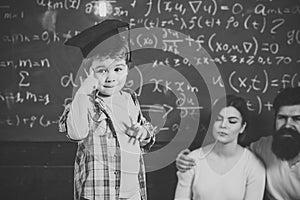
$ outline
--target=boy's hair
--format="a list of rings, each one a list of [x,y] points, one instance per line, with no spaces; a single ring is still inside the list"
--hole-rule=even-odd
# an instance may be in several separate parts
[[[279,93],[275,98],[273,102],[273,107],[275,111],[275,115],[277,114],[281,106],[287,106],[300,105],[300,87],[296,87],[294,88],[288,87],[290,88],[286,88]]]
[[[103,42],[92,50],[89,54],[87,58],[88,59],[109,59],[107,58],[116,59],[125,59],[127,62],[129,59],[130,53],[127,40],[126,40],[123,38],[118,36],[117,38],[113,37],[113,40],[109,40],[109,39]]]
[[[97,59],[103,60],[111,58],[112,59],[125,59],[128,65],[130,54],[130,53],[127,40],[124,39],[120,37],[118,40],[114,40],[110,45],[108,44],[110,40],[102,42],[104,43],[100,45],[99,45],[90,53],[89,53],[88,57],[83,59],[80,67],[87,70],[88,71],[94,60]],[[107,45],[104,44],[108,43],[107,44]]]

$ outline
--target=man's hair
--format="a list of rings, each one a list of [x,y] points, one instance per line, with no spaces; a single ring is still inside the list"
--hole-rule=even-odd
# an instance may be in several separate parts
[[[275,98],[273,103],[273,107],[275,111],[275,114],[277,114],[281,106],[287,106],[300,105],[300,87],[296,87],[294,88],[288,87],[290,88],[286,88],[279,93]]]

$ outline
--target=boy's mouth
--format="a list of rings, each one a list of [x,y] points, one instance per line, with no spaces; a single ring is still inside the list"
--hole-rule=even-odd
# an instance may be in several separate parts
[[[109,88],[114,88],[116,86],[112,85],[105,85],[102,87]]]

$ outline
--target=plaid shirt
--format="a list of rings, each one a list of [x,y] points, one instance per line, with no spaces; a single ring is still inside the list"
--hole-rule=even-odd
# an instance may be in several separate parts
[[[89,120],[89,133],[85,139],[78,141],[78,145],[74,167],[74,199],[78,200],[82,197],[95,200],[105,200],[118,199],[120,190],[121,155],[120,146],[114,126],[113,126],[111,118],[105,108],[106,108],[102,99],[95,92],[89,97],[94,106],[94,111]],[[142,154],[140,156],[140,168],[138,176],[141,198],[143,200],[147,200],[145,169]],[[149,150],[155,140],[154,130],[151,124],[145,121],[140,112],[138,118],[140,122],[147,130],[151,137],[148,143],[142,147],[141,151]],[[67,116],[70,110],[70,106],[67,106],[64,111],[60,119],[59,128],[61,132],[68,132]],[[131,95],[136,106],[139,106],[136,96],[133,92]]]

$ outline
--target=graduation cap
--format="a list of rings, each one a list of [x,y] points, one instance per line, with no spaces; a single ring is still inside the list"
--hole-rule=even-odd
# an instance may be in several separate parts
[[[129,31],[129,24],[125,22],[119,20],[113,19],[107,19],[97,24],[82,31],[82,32],[75,36],[69,39],[65,44],[71,46],[79,47],[81,51],[84,58],[86,58],[91,52],[110,49],[115,47],[119,44],[122,39],[119,33],[119,29],[126,27],[127,27]],[[128,38],[128,45],[130,45],[130,41],[129,34],[127,34]],[[130,54],[129,56],[128,60],[130,60]]]

